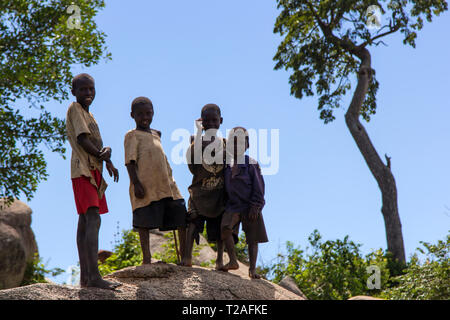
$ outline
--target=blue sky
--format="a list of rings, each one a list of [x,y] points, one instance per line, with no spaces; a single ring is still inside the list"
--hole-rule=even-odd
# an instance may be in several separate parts
[[[304,247],[313,230],[318,229],[325,239],[337,239],[349,234],[351,240],[363,244],[362,251],[367,254],[373,249],[386,248],[384,223],[381,212],[381,193],[345,125],[344,116],[348,99],[336,113],[336,120],[327,126],[319,119],[316,96],[298,100],[291,96],[287,72],[274,70],[273,58],[281,38],[272,31],[278,13],[275,1],[214,1],[198,0],[194,2],[180,1],[107,1],[106,7],[97,17],[98,27],[107,34],[107,45],[114,59],[89,68],[74,66],[74,73],[89,72],[96,80],[97,95],[91,109],[99,124],[105,145],[112,146],[112,159],[120,173],[120,181],[116,184],[107,176],[109,187],[106,194],[110,212],[102,217],[99,248],[112,250],[117,223],[122,230],[131,228],[132,213],[128,193],[129,181],[124,162],[123,137],[135,124],[129,115],[131,102],[137,96],[148,96],[154,103],[155,115],[152,127],[162,131],[162,142],[168,156],[177,143],[169,138],[174,130],[184,128],[192,132],[202,106],[208,103],[216,103],[222,108],[223,129],[239,126],[258,129],[279,129],[279,172],[275,175],[266,176],[266,206],[263,212],[270,242],[260,246],[260,262],[269,263],[289,240]],[[394,35],[384,41],[389,45],[371,48],[373,66],[380,84],[377,113],[365,127],[383,160],[385,153],[392,157],[392,169],[397,183],[399,208],[407,256],[412,254],[421,241],[434,242],[445,237],[450,229],[449,103],[450,43],[447,33],[450,28],[450,14],[446,13],[419,32],[416,49],[403,45],[400,36]],[[29,204],[33,210],[33,226],[40,254],[50,267],[66,268],[77,263],[76,234],[77,218],[70,177],[70,148],[68,144],[67,160],[46,150],[50,178],[42,184]],[[188,199],[187,189],[192,177],[186,165],[173,165],[173,173],[182,194]],[[47,109],[64,118],[71,100],[61,104],[48,102]]]

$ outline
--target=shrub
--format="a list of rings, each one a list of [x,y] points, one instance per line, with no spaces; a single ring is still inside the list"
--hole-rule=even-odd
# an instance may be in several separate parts
[[[121,241],[117,241],[113,250],[113,254],[107,259],[106,259],[104,263],[99,265],[99,270],[101,275],[103,276],[126,267],[132,266],[136,266],[141,265],[143,260],[139,237],[138,233],[131,230],[122,230]]]
[[[450,233],[445,241],[439,240],[436,245],[424,242],[421,242],[424,248],[417,248],[416,252],[411,258],[403,275],[393,278],[397,283],[397,285],[387,289],[382,292],[381,297],[388,299],[417,300],[446,300],[450,299]],[[425,262],[421,263],[417,253],[419,253],[426,256]]]
[[[35,253],[33,260],[28,262],[25,270],[24,277],[20,285],[20,286],[24,286],[33,284],[38,283],[47,283],[46,275],[50,275],[53,277],[57,276],[65,272],[63,269],[59,268],[47,269],[46,263],[43,263],[41,258],[38,253]]]
[[[311,247],[307,247],[305,252],[300,247],[295,248],[292,242],[286,243],[287,255],[279,254],[277,263],[264,268],[267,277],[272,277],[273,282],[279,282],[286,276],[291,276],[308,299],[317,300],[324,300],[347,299],[356,295],[376,295],[389,282],[388,259],[381,250],[375,251],[365,257],[362,256],[359,249],[361,245],[349,240],[347,235],[343,240],[329,241],[323,242],[319,232],[315,229],[308,239]],[[367,271],[367,267],[375,265],[380,269],[380,290],[369,290],[367,282],[370,275]]]

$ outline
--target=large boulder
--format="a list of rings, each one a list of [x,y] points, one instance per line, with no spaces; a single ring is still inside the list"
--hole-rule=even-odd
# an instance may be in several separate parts
[[[10,206],[6,205],[4,200],[0,198],[0,289],[10,288],[19,286],[23,279],[25,270],[27,263],[33,260],[35,255],[38,251],[34,234],[31,228],[31,217],[32,211],[23,201],[15,200]]]
[[[235,274],[222,272],[196,266],[191,268],[178,266],[173,264],[158,263],[122,269],[104,278],[123,284],[114,291],[94,288],[82,288],[71,286],[42,283],[5,290],[0,290],[0,300],[188,300],[192,299],[211,300],[303,300],[303,298],[269,281],[261,279],[257,280]]]

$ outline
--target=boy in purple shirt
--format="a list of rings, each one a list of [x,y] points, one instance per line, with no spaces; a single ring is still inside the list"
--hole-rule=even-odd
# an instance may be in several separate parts
[[[258,279],[261,277],[256,272],[256,263],[258,251],[258,243],[268,242],[266,231],[262,214],[262,209],[265,203],[264,196],[264,191],[265,187],[260,167],[256,161],[245,154],[249,146],[249,139],[247,129],[240,127],[232,128],[228,138],[227,153],[227,164],[224,170],[224,182],[227,199],[224,213],[221,224],[221,236],[227,250],[230,260],[231,261],[220,270],[225,271],[239,269],[234,246],[235,244],[232,235],[241,222],[248,246],[249,258],[250,262],[249,273],[250,278]]]

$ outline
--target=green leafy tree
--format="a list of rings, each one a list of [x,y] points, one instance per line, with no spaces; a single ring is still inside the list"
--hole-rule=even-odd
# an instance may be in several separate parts
[[[381,44],[383,39],[392,33],[402,33],[404,44],[415,47],[416,32],[422,29],[425,20],[431,22],[433,17],[439,15],[449,8],[445,0],[338,0],[334,1],[324,0],[277,0],[278,6],[281,12],[276,21],[274,32],[282,35],[283,39],[274,58],[276,63],[275,69],[293,70],[290,78],[291,94],[300,99],[306,96],[319,95],[318,106],[321,118],[327,124],[335,119],[334,110],[341,107],[342,99],[352,88],[351,76],[357,76],[357,84],[353,92],[353,97],[345,115],[346,124],[371,172],[377,182],[382,194],[382,212],[385,223],[388,249],[398,261],[405,263],[405,253],[400,219],[397,202],[397,192],[395,180],[391,170],[391,160],[386,154],[386,164],[382,160],[371,141],[367,132],[360,121],[360,117],[367,121],[376,113],[376,95],[379,85],[372,67],[369,48]],[[376,14],[377,10],[385,17],[390,17],[385,24]],[[369,26],[376,26],[378,30],[370,30]]]
[[[71,8],[73,0],[0,0],[0,97],[0,197],[5,197],[11,200],[22,193],[30,200],[37,188],[38,183],[48,177],[44,155],[41,149],[42,145],[64,156],[65,150],[64,145],[66,138],[64,120],[54,117],[45,108],[44,104],[52,99],[61,102],[68,99],[72,75],[70,67],[77,63],[88,67],[99,62],[102,58],[109,59],[111,55],[106,52],[104,33],[98,30],[94,19],[99,10],[105,5],[103,0],[77,0]],[[29,106],[37,116],[26,118],[23,108]]]

